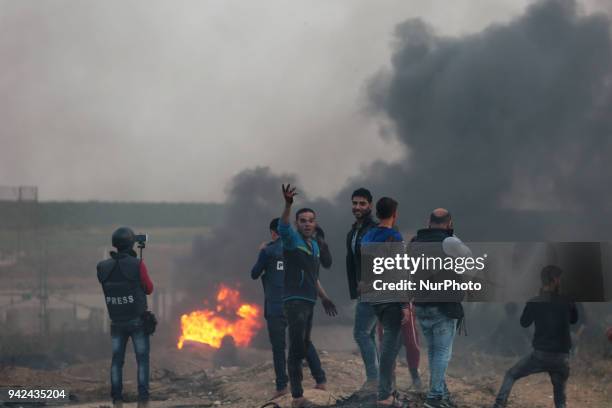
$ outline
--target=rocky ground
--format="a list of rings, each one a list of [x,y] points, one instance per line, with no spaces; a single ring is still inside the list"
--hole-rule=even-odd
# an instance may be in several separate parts
[[[151,378],[152,407],[214,407],[259,408],[268,401],[273,390],[273,369],[268,351],[252,349],[240,350],[241,367],[212,367],[212,349],[192,346],[180,351],[173,348],[164,349],[152,359]],[[72,407],[92,408],[109,407],[109,363],[106,359],[93,362],[77,364],[54,371],[37,370],[20,367],[4,367],[0,369],[0,386],[14,386],[52,385],[70,390]],[[448,384],[461,408],[490,407],[504,371],[514,360],[473,353],[469,355],[456,355],[450,370]],[[328,391],[313,390],[314,383],[305,368],[305,396],[321,406],[352,408],[376,406],[371,398],[358,398],[354,393],[364,381],[362,364],[358,355],[353,352],[329,351],[321,350],[321,358],[328,375]],[[572,376],[568,388],[569,406],[585,408],[612,408],[612,361],[575,358],[573,362]],[[509,408],[548,408],[553,406],[551,386],[547,375],[535,375],[517,383]],[[407,368],[402,360],[397,369],[399,390],[412,407],[421,407],[422,395],[411,389]],[[134,359],[131,353],[126,356],[124,378],[126,395],[129,402],[125,408],[135,407],[136,388]],[[274,401],[281,408],[290,407],[290,396],[286,396]],[[422,368],[424,379],[428,375],[426,361]]]

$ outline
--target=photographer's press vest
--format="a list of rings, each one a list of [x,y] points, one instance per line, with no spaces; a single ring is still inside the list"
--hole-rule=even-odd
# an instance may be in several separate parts
[[[140,279],[140,260],[137,258],[125,253],[111,253],[112,258],[100,262],[97,266],[97,277],[102,286],[109,315],[112,322],[123,322],[137,318],[141,316],[143,312],[147,310],[147,304],[146,295],[142,287]]]

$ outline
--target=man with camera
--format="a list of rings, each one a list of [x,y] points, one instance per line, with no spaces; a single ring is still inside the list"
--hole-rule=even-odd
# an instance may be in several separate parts
[[[138,399],[138,407],[143,408],[148,405],[149,393],[149,356],[150,348],[149,337],[152,333],[156,323],[153,315],[147,311],[147,296],[153,292],[153,285],[148,275],[147,269],[143,261],[137,257],[134,247],[137,241],[140,249],[144,248],[147,235],[135,235],[131,228],[121,227],[112,234],[112,244],[117,250],[110,253],[111,258],[97,263],[97,277],[102,286],[111,323],[112,353],[111,376],[111,395],[115,408],[121,408],[123,400],[122,391],[122,374],[127,341],[131,336],[137,361]]]

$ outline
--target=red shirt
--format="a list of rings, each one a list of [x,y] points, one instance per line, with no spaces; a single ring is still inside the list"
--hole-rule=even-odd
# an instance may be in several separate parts
[[[148,271],[143,261],[141,261],[140,264],[140,278],[141,284],[145,293],[145,294],[150,295],[153,291],[153,284],[148,274]]]

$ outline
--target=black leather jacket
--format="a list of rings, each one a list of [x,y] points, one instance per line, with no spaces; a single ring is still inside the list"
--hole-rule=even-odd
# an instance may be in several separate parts
[[[357,299],[359,295],[357,287],[357,283],[361,280],[360,245],[361,240],[368,230],[377,225],[377,223],[370,214],[362,223],[359,227],[356,222],[348,233],[346,239],[346,247],[347,251],[346,258],[346,268],[350,297],[352,299]],[[352,246],[352,241],[355,231],[357,231],[357,236],[355,246],[355,253],[353,253]]]

